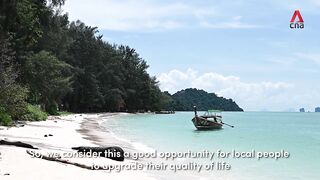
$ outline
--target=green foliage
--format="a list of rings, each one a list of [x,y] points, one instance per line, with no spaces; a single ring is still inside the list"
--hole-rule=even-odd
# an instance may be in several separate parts
[[[15,31],[16,41],[17,44],[23,46],[27,46],[27,47],[37,42],[37,39],[42,36],[42,31],[40,27],[39,16],[40,11],[39,10],[37,5],[35,1],[29,0],[18,0],[16,6],[16,18],[17,20],[13,27],[11,28]]]
[[[5,108],[7,113],[11,115],[12,118],[16,119],[20,117],[24,111],[25,107],[26,107],[27,89],[23,87],[15,81],[18,76],[18,71],[17,66],[14,61],[15,60],[14,53],[11,48],[11,45],[7,39],[1,40],[0,38],[0,104]]]
[[[1,0],[0,3],[0,33],[3,35],[2,33],[7,32],[16,21],[15,17],[16,15],[16,1],[8,0]]]
[[[161,93],[160,104],[161,110],[168,111],[174,110],[177,109],[173,106],[176,104],[174,104],[175,102],[171,95],[167,92],[169,91],[164,91],[166,92]]]
[[[0,103],[6,110],[14,119],[18,119],[23,113],[26,106],[26,100],[28,92],[26,88],[24,88],[17,84],[14,84],[4,89],[1,89],[0,96]]]
[[[65,0],[50,0],[47,2],[51,3],[51,6],[62,6],[65,2]]]
[[[25,77],[28,81],[29,87],[31,91],[31,99],[36,103],[43,105],[45,110],[50,114],[57,114],[58,102],[60,102],[62,97],[71,91],[71,80],[70,82],[71,77],[69,76],[70,72],[71,66],[63,62],[58,60],[55,56],[48,52],[44,51],[40,51],[39,53],[35,54],[29,58],[27,60],[24,67]]]
[[[59,111],[58,114],[60,116],[65,116],[73,114],[72,112],[64,111]]]
[[[64,58],[66,62],[73,66],[75,70],[73,76],[73,92],[68,94],[64,100],[64,104],[67,110],[75,112],[88,112],[111,111],[124,111],[135,112],[139,110],[155,110],[159,109],[159,100],[161,92],[157,84],[156,80],[147,73],[148,66],[135,50],[127,46],[113,46],[103,41],[101,36],[96,36],[97,31],[96,28],[86,26],[83,22],[77,21],[70,24],[69,34],[73,40],[67,53],[69,55]]]
[[[202,90],[195,89],[189,88],[178,92],[172,95],[172,97],[175,101],[175,110],[180,111],[191,111],[193,110],[193,106],[197,106],[197,109],[201,111],[206,111],[210,109],[215,109],[225,111],[244,111],[231,99],[226,99],[222,97],[218,97],[216,94],[212,93],[208,93]]]
[[[41,108],[39,106],[33,105],[28,104],[26,109],[24,115],[21,116],[20,120],[31,121],[42,121],[47,119],[47,114],[41,110]]]
[[[0,125],[8,126],[11,125],[12,121],[11,116],[7,113],[3,107],[0,107]]]

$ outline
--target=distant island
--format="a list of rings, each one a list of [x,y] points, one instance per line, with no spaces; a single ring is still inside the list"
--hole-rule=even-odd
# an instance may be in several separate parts
[[[320,107],[316,107],[314,112],[320,112]],[[299,111],[300,112],[306,112],[304,108],[300,108]],[[309,110],[308,112],[310,112]]]
[[[191,111],[193,110],[193,106],[197,106],[197,109],[201,111],[205,111],[209,109],[215,109],[225,111],[243,111],[243,109],[238,106],[232,99],[225,99],[227,98],[217,96],[215,93],[209,93],[203,90],[199,90],[195,88],[187,88],[189,89],[182,90],[177,92],[172,95],[167,92],[163,92],[165,97],[161,98],[166,102],[162,106],[163,108],[167,110],[184,111]]]

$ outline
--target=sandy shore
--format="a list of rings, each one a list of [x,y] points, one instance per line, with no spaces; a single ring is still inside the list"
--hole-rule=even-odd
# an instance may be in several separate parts
[[[15,141],[19,141],[30,144],[40,149],[33,151],[45,155],[49,153],[54,153],[61,154],[74,152],[70,147],[83,146],[120,146],[126,151],[132,150],[131,146],[123,142],[121,142],[111,137],[107,137],[99,127],[101,117],[114,116],[119,114],[86,114],[84,115],[79,114],[60,117],[50,117],[47,121],[39,122],[32,122],[28,123],[22,127],[14,127],[10,128],[4,127],[0,127],[0,140]],[[76,166],[63,164],[58,162],[44,160],[40,158],[36,158],[26,153],[26,148],[11,146],[6,146],[0,145],[0,180],[18,180],[23,179],[38,180],[79,179],[129,179],[133,177],[136,179],[153,179],[142,171],[132,171],[110,172],[106,170],[88,170]],[[126,163],[131,164],[135,162],[126,159],[123,163],[104,158],[67,158],[63,157],[65,160],[90,166],[93,164],[101,165],[112,164],[110,165]]]

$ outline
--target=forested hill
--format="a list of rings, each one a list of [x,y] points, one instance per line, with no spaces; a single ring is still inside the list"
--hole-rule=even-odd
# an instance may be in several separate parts
[[[227,99],[222,97],[218,97],[215,93],[207,93],[206,91],[202,90],[194,89],[190,88],[183,90],[179,91],[172,95],[172,97],[174,101],[174,106],[175,110],[180,111],[191,111],[193,110],[193,106],[197,106],[197,110],[204,111],[211,109],[221,110],[226,111],[244,111],[231,99]]]

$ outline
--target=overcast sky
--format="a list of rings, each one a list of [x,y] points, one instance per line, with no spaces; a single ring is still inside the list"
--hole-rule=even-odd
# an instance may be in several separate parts
[[[234,100],[243,108],[250,111],[268,110],[279,111],[296,110],[301,107],[314,112],[315,106],[320,106],[320,0],[306,0],[300,1],[282,0],[155,0],[67,0],[63,10],[69,13],[70,21],[79,19],[89,25],[98,27],[105,40],[113,43],[130,45],[150,64],[149,74],[156,76],[160,82],[161,89],[173,93],[183,88],[192,87],[203,89]],[[305,22],[305,29],[289,29],[289,22],[295,9],[299,9]]]

